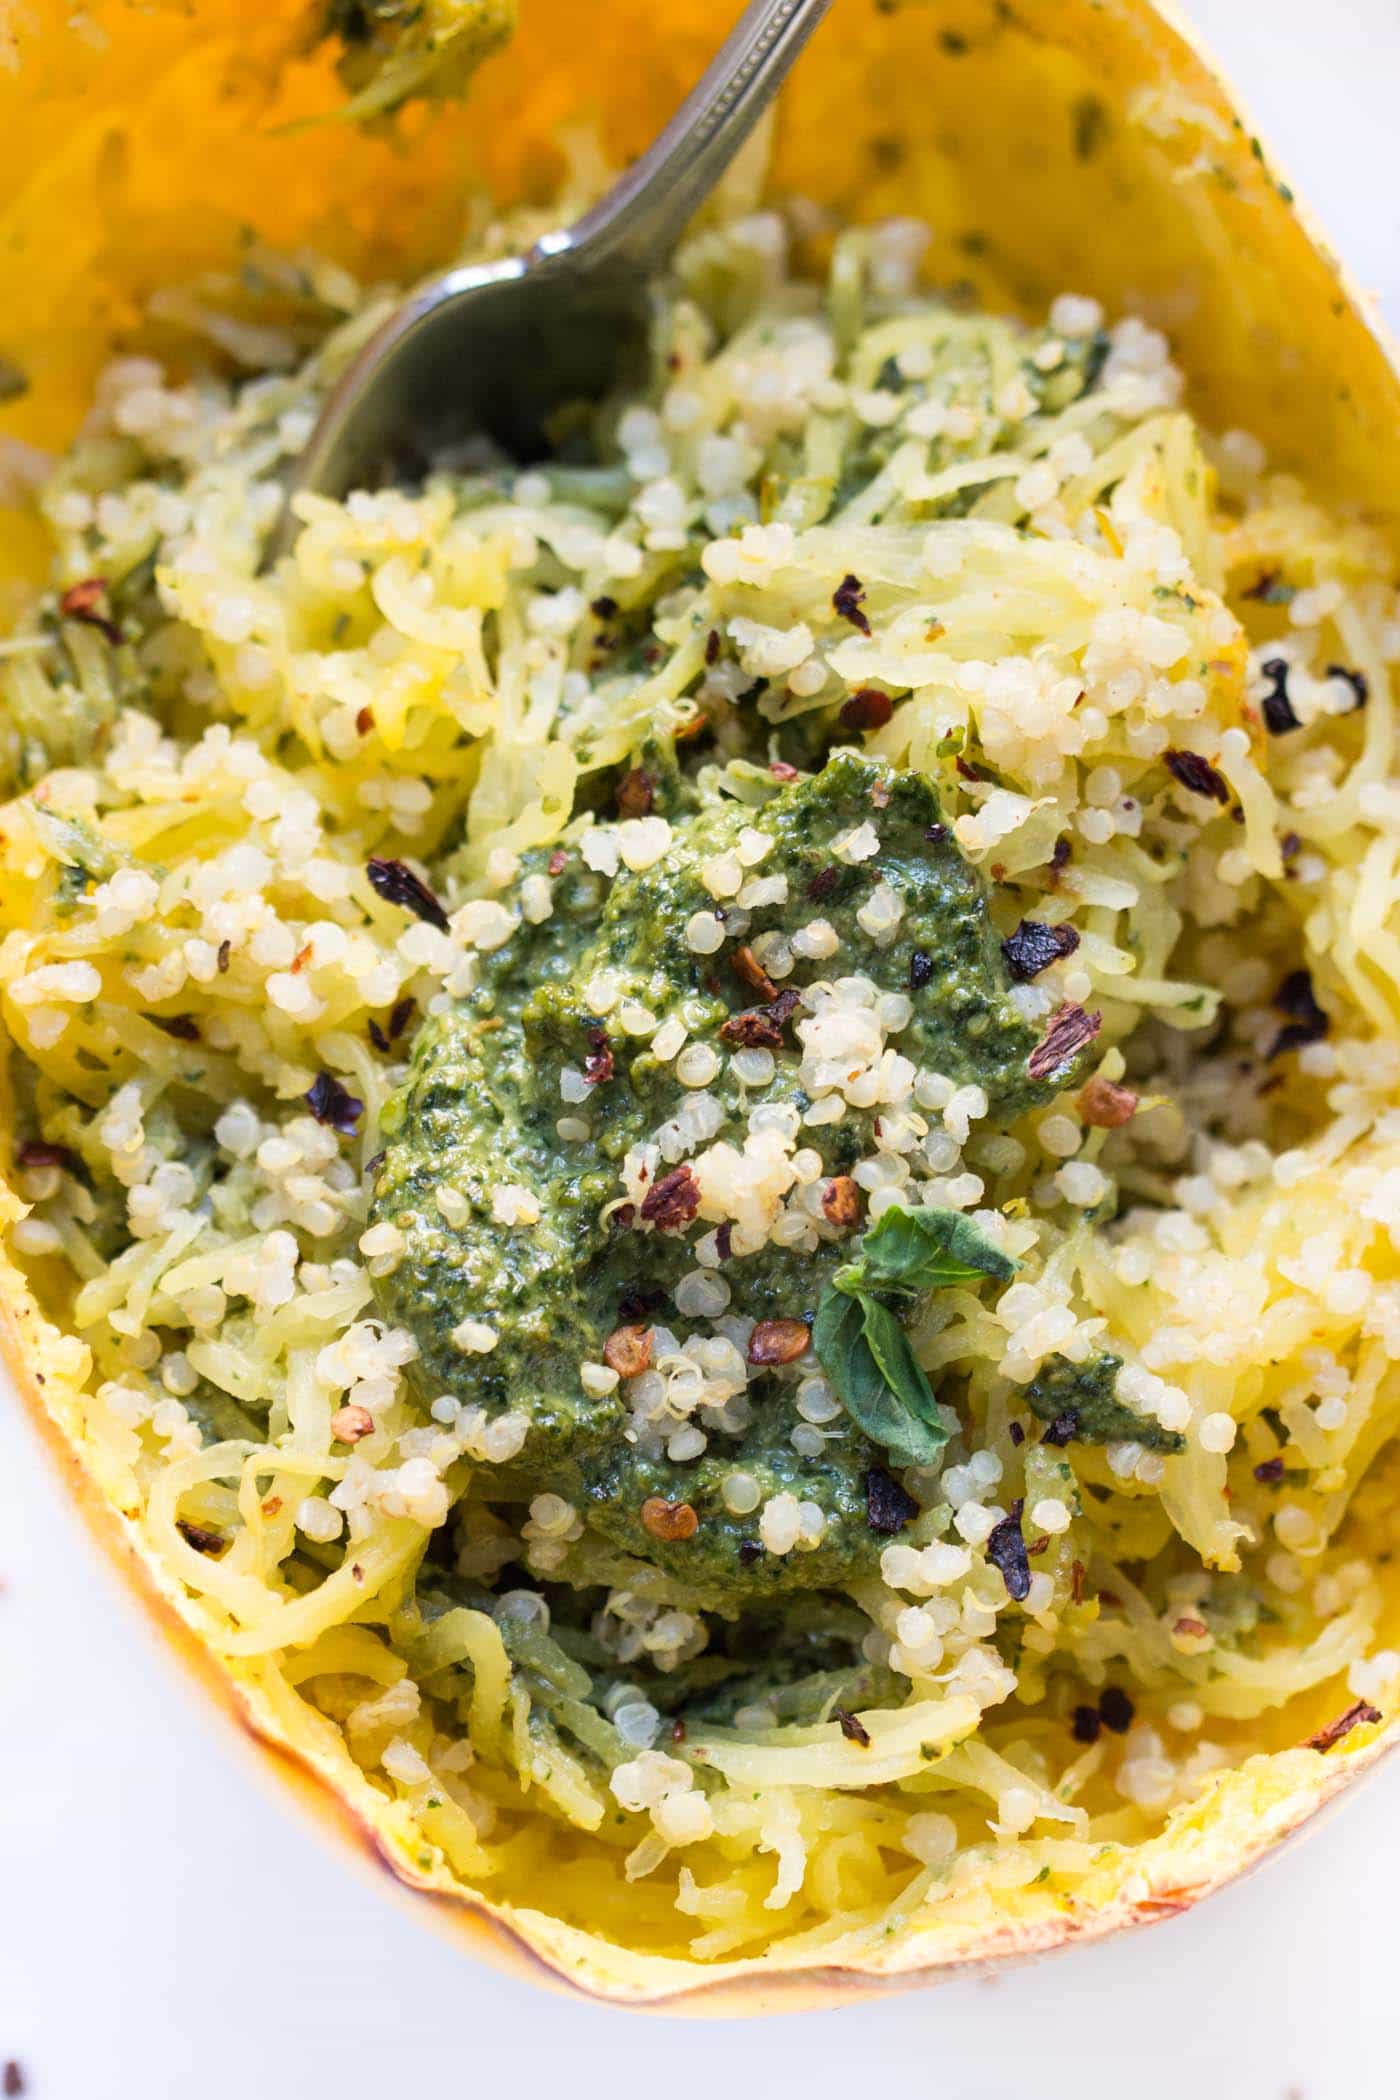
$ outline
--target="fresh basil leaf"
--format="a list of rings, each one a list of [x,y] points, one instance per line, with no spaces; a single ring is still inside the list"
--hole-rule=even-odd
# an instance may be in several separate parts
[[[845,1287],[824,1292],[814,1323],[813,1341],[823,1368],[852,1419],[872,1441],[884,1447],[898,1464],[927,1464],[935,1458],[949,1437],[938,1415],[935,1397],[896,1316],[863,1291]]]
[[[855,1267],[860,1268],[862,1287],[920,1292],[981,1281],[986,1276],[1008,1281],[1017,1266],[971,1220],[957,1211],[935,1208],[910,1209],[898,1204],[888,1207],[863,1237]]]

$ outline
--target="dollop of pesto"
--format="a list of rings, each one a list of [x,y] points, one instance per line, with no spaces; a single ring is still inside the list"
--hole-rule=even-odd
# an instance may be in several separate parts
[[[389,1105],[373,1215],[399,1228],[404,1252],[377,1287],[384,1314],[416,1337],[421,1392],[529,1417],[528,1438],[507,1479],[516,1492],[564,1495],[606,1539],[685,1578],[698,1599],[737,1603],[786,1589],[844,1583],[876,1558],[883,1542],[870,1520],[867,1475],[887,1456],[837,1410],[814,1436],[797,1403],[822,1373],[808,1334],[824,1290],[867,1220],[854,1169],[879,1157],[890,1117],[913,1117],[910,1148],[937,1118],[918,1098],[930,1078],[983,1090],[989,1127],[1004,1126],[1064,1081],[1063,1070],[1032,1081],[1026,1069],[1038,1035],[1019,1013],[981,878],[959,852],[926,779],[841,750],[815,774],[778,787],[760,807],[719,800],[675,815],[665,851],[652,866],[600,876],[578,854],[530,857],[508,902],[520,915],[515,932],[483,961],[474,991],[420,1030],[408,1083]],[[821,1511],[821,1540],[781,1553],[763,1545],[763,1505],[784,1491]],[[710,1399],[684,1420],[657,1403],[657,1352],[690,1351]],[[610,1383],[606,1366],[619,1328],[647,1338],[648,1364]],[[843,1088],[842,1045],[864,1032],[867,1082]],[[657,1536],[656,1502],[690,1510],[680,1537]],[[754,1230],[754,1187],[770,1169],[767,1224]],[[461,1339],[468,1319],[494,1337],[484,1350]]]

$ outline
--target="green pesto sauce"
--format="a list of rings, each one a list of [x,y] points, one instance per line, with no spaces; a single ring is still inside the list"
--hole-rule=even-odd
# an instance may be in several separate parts
[[[677,1112],[686,1095],[673,1065],[586,1008],[582,989],[604,967],[660,1021],[680,1010],[694,1042],[712,1042],[725,1062],[709,1090],[726,1112],[716,1140],[742,1145],[749,1113],[762,1102],[810,1103],[798,1080],[801,1049],[789,1023],[769,1086],[745,1090],[735,1078],[720,1024],[761,999],[732,967],[733,939],[714,955],[695,954],[684,935],[692,914],[717,908],[698,869],[750,824],[776,842],[753,874],[787,876],[789,901],[752,910],[743,941],[827,918],[841,939],[832,959],[797,963],[782,989],[854,974],[911,997],[914,1017],[889,1043],[916,1065],[986,1089],[992,1125],[1005,1125],[1064,1081],[1030,1082],[1025,1068],[1037,1034],[1017,1013],[981,879],[954,845],[927,781],[841,751],[820,772],[777,791],[761,810],[727,803],[675,817],[672,846],[659,865],[607,881],[571,858],[553,884],[553,915],[484,959],[477,990],[420,1031],[409,1082],[389,1106],[373,1216],[396,1223],[407,1239],[402,1260],[377,1286],[384,1315],[413,1332],[421,1353],[413,1373],[423,1393],[530,1415],[524,1452],[501,1477],[507,1492],[564,1494],[608,1540],[686,1579],[700,1599],[737,1604],[790,1588],[842,1584],[876,1559],[883,1541],[869,1526],[864,1475],[883,1456],[842,1417],[816,1459],[792,1449],[798,1374],[818,1371],[815,1355],[750,1383],[753,1423],[740,1436],[711,1431],[704,1455],[681,1463],[628,1439],[627,1386],[595,1399],[580,1387],[580,1364],[600,1361],[608,1334],[636,1316],[637,1296],[682,1341],[713,1326],[678,1314],[670,1294],[696,1263],[694,1242],[714,1226],[701,1218],[673,1232],[601,1215],[621,1198],[623,1157]],[[850,1255],[852,1232],[835,1233],[812,1254],[770,1246],[723,1262],[733,1315],[810,1320],[833,1270]],[[763,1500],[785,1489],[822,1507],[828,1527],[819,1547],[774,1556],[760,1546],[758,1517],[726,1510],[722,1484],[736,1467],[756,1477]],[[843,1175],[875,1148],[876,1110],[848,1108],[842,1122],[805,1126],[797,1142],[821,1153],[825,1176]],[[580,1109],[560,1102],[560,1069],[582,1067],[603,1026],[615,1066]],[[690,1503],[700,1523],[690,1540],[660,1544],[641,1524],[648,1496]],[[857,913],[879,880],[898,892],[905,908],[894,940],[882,948],[858,925]],[[538,1223],[510,1230],[492,1221],[492,1190],[513,1182],[531,1190],[542,1206]],[[833,843],[865,821],[879,833],[879,855],[853,866],[834,858]],[[490,1323],[500,1340],[488,1355],[466,1355],[450,1337],[466,1316]],[[448,1185],[471,1205],[466,1223],[449,1226],[434,1198]],[[590,1137],[564,1143],[555,1130],[561,1114],[587,1117]]]

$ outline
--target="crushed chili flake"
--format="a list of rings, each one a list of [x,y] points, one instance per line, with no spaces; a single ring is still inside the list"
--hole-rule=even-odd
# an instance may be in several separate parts
[[[95,627],[114,646],[119,645],[123,638],[121,628],[110,616],[107,599],[108,581],[102,577],[92,577],[74,584],[64,591],[58,604],[61,616]]]
[[[837,1722],[844,1738],[866,1748],[871,1746],[871,1737],[868,1730],[858,1716],[843,1707],[838,1706],[833,1709],[833,1717]]]
[[[173,1039],[189,1042],[200,1041],[200,1032],[197,1024],[191,1016],[179,1014],[170,1016],[150,1014],[145,1017]]]
[[[704,660],[707,666],[713,666],[719,657],[721,645],[721,637],[718,629],[710,629],[707,634],[704,650]]]
[[[1031,1053],[1026,1065],[1030,1077],[1037,1080],[1059,1075],[1083,1046],[1097,1035],[1102,1025],[1102,1013],[1090,1013],[1077,1004],[1065,1002],[1052,1014],[1045,1036]]]
[[[1014,1602],[1023,1600],[1029,1592],[1030,1576],[1027,1551],[1021,1524],[1023,1501],[1018,1499],[1012,1503],[1009,1513],[993,1528],[986,1541],[986,1557],[1002,1574],[1008,1594]]]
[[[1281,857],[1286,864],[1295,858],[1302,850],[1302,838],[1296,831],[1290,831],[1281,835],[1279,842]]]
[[[1230,802],[1230,789],[1224,777],[1212,763],[1196,752],[1183,749],[1169,749],[1162,755],[1165,765],[1176,781],[1189,792],[1215,801],[1224,806]]]
[[[76,1156],[66,1147],[41,1140],[25,1140],[16,1150],[16,1164],[23,1170],[57,1167],[66,1172],[73,1172],[77,1165]]]
[[[1096,1074],[1081,1089],[1078,1098],[1079,1113],[1084,1123],[1094,1128],[1113,1129],[1121,1127],[1131,1120],[1137,1109],[1140,1099],[1135,1092],[1108,1079],[1101,1074]]]
[[[1208,1637],[1209,1629],[1204,1621],[1192,1615],[1184,1615],[1173,1622],[1173,1633],[1183,1638],[1199,1639]]]
[[[693,1538],[698,1529],[699,1519],[693,1507],[687,1502],[672,1502],[658,1495],[645,1499],[641,1509],[641,1521],[644,1528],[651,1536],[663,1542],[683,1542]]]
[[[874,686],[860,688],[850,695],[838,712],[841,727],[849,731],[862,731],[880,728],[892,718],[893,702],[889,694]]]
[[[304,1098],[315,1120],[335,1129],[341,1135],[354,1135],[364,1106],[363,1100],[352,1095],[334,1075],[322,1070]]]
[[[732,1239],[733,1227],[729,1221],[724,1221],[716,1230],[716,1252],[721,1262],[728,1261],[732,1255]]]
[[[769,772],[773,778],[785,784],[795,781],[799,778],[799,769],[785,760],[774,759],[769,762]]]
[[[1076,1559],[1071,1563],[1071,1598],[1075,1605],[1082,1602],[1085,1588],[1086,1570],[1083,1561]]]
[[[1324,1753],[1341,1741],[1358,1726],[1379,1723],[1382,1718],[1380,1710],[1364,1699],[1358,1699],[1345,1711],[1305,1740],[1305,1746]]]
[[[1326,676],[1343,681],[1351,687],[1355,697],[1353,712],[1366,706],[1369,696],[1369,686],[1366,677],[1359,671],[1333,662],[1326,667]]]
[[[778,987],[762,967],[751,946],[746,943],[739,946],[730,958],[731,968],[758,993],[765,1002],[774,1002],[778,996]]]
[[[366,863],[366,874],[371,886],[384,901],[401,906],[440,931],[448,931],[448,918],[444,907],[429,886],[402,860],[373,856]]]
[[[375,727],[375,718],[371,707],[363,706],[357,713],[355,720],[356,732],[362,736],[367,734]]]
[[[351,1565],[352,1580],[358,1585],[362,1585],[365,1578],[362,1564],[356,1562]]]
[[[619,1321],[624,1324],[643,1324],[667,1302],[667,1293],[661,1286],[637,1279],[619,1292],[617,1309]]]
[[[867,1509],[867,1521],[870,1529],[879,1535],[894,1536],[919,1514],[919,1505],[890,1473],[880,1466],[870,1466],[864,1475]]]
[[[1078,1409],[1069,1409],[1056,1416],[1046,1429],[1041,1439],[1041,1443],[1056,1447],[1064,1447],[1078,1435],[1080,1417]]]
[[[188,1544],[198,1553],[216,1558],[226,1549],[227,1540],[220,1531],[186,1519],[177,1519],[176,1527]]]
[[[280,1512],[283,1506],[282,1496],[270,1495],[260,1505],[261,1513],[267,1516],[274,1516]]]
[[[934,974],[934,964],[932,956],[922,949],[915,949],[911,956],[908,976],[911,990],[921,990],[931,982]]]
[[[1277,1455],[1254,1465],[1253,1478],[1262,1485],[1274,1485],[1282,1480],[1284,1473],[1284,1462],[1282,1457]]]
[[[547,863],[547,872],[552,877],[556,877],[564,871],[568,861],[567,849],[557,848],[550,853]]]
[[[818,870],[812,877],[807,886],[807,895],[811,900],[820,901],[830,897],[839,885],[841,878],[841,869],[833,864]]]
[[[229,969],[231,957],[231,939],[225,939],[219,943],[216,959],[216,967],[220,974],[226,973]]]
[[[639,1209],[642,1220],[661,1231],[674,1230],[691,1221],[699,1211],[700,1189],[692,1168],[687,1164],[682,1164],[661,1177],[651,1188],[643,1199]]]
[[[1276,1009],[1287,1017],[1286,1025],[1280,1029],[1266,1056],[1270,1059],[1324,1038],[1329,1031],[1329,1018],[1317,1002],[1310,972],[1304,968],[1288,974],[1279,985],[1272,1002]]]
[[[415,1001],[411,996],[399,1000],[391,1010],[388,1023],[388,1033],[391,1041],[396,1041],[404,1031],[415,1010]]]
[[[1074,1707],[1071,1719],[1071,1733],[1075,1741],[1087,1745],[1095,1744],[1100,1734],[1102,1725],[1100,1714],[1093,1705],[1081,1704]]]
[[[759,1322],[752,1330],[747,1349],[747,1361],[752,1365],[764,1367],[785,1365],[795,1361],[806,1353],[811,1344],[811,1331],[803,1320],[791,1318],[778,1318]]]
[[[650,1327],[640,1324],[621,1325],[607,1337],[603,1347],[603,1362],[623,1379],[636,1377],[649,1368],[652,1355],[653,1332]]]
[[[374,1048],[382,1054],[388,1055],[391,1047],[389,1039],[383,1029],[375,1019],[371,1017],[367,1023],[367,1033]]]
[[[671,1724],[670,1737],[673,1742],[680,1743],[686,1741],[687,1731],[687,1725],[684,1718],[678,1718]]]
[[[1022,1424],[1013,1420],[1008,1426],[1008,1435],[1013,1446],[1018,1448],[1025,1443],[1026,1432]]]
[[[0,2090],[4,2095],[6,2100],[17,2100],[17,2096],[23,2095],[27,2089],[24,2072],[17,2059],[7,2059],[3,2067],[3,2071],[0,2075]]]
[[[849,1229],[858,1223],[861,1215],[861,1201],[859,1187],[850,1175],[832,1177],[822,1192],[821,1207],[827,1222],[838,1229]]]
[[[1129,1696],[1121,1688],[1110,1686],[1102,1694],[1099,1701],[1099,1713],[1105,1727],[1115,1734],[1125,1734],[1134,1720],[1135,1709]]]
[[[988,781],[993,777],[989,771],[958,753],[954,759],[955,768],[960,777],[969,782],[976,783]]]
[[[1053,848],[1049,865],[1053,880],[1057,878],[1072,857],[1072,843],[1068,837],[1062,836],[1057,839]]]
[[[654,777],[644,767],[636,767],[627,773],[619,783],[615,798],[618,815],[623,818],[637,818],[649,814],[653,808],[655,787]]]
[[[587,1039],[589,1047],[583,1061],[582,1069],[584,1081],[590,1085],[604,1084],[613,1078],[615,1067],[614,1055],[607,1033],[602,1028],[590,1028]]]
[[[346,1444],[354,1444],[371,1434],[375,1426],[373,1418],[367,1409],[357,1403],[349,1403],[334,1411],[329,1424],[333,1438]]]
[[[1288,690],[1288,678],[1292,667],[1285,658],[1271,658],[1261,665],[1261,675],[1270,680],[1270,688],[1261,702],[1261,712],[1265,725],[1270,734],[1279,736],[1299,729],[1302,725],[1293,707]]]
[[[872,633],[869,621],[863,609],[865,590],[859,579],[852,573],[847,573],[833,594],[832,604],[837,615],[846,620],[864,635],[868,636]]]
[[[1022,919],[1011,935],[1001,943],[1010,976],[1015,982],[1028,983],[1054,963],[1074,953],[1080,945],[1080,935],[1068,924],[1052,925],[1031,919]]]
[[[745,1010],[730,1016],[719,1028],[720,1037],[741,1047],[779,1047],[784,1043],[783,1028],[801,1003],[799,993],[787,988],[765,1005]]]

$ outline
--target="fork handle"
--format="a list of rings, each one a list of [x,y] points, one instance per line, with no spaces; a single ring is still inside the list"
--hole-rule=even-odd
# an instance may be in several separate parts
[[[752,0],[701,78],[652,145],[593,208],[569,230],[541,239],[531,259],[566,258],[588,268],[647,272],[663,261],[777,92],[832,0]]]

